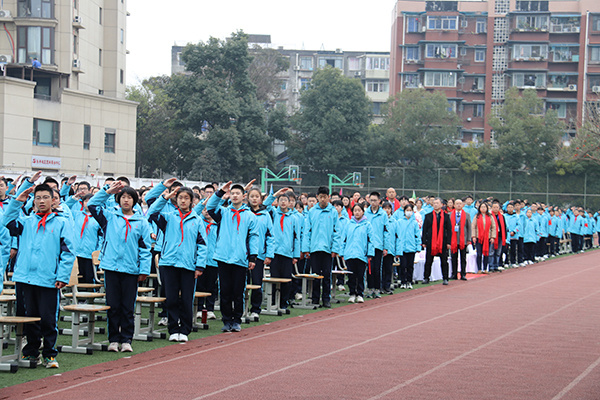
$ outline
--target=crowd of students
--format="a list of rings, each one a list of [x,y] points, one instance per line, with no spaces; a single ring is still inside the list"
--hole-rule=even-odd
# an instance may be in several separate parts
[[[566,209],[519,200],[501,201],[494,199],[443,199],[431,196],[410,199],[391,188],[383,195],[375,191],[364,196],[356,191],[351,197],[329,192],[328,187],[319,187],[315,193],[295,193],[291,187],[266,195],[253,187],[254,180],[244,186],[230,182],[189,188],[172,178],[150,188],[132,189],[127,178],[107,179],[102,188],[96,188],[74,176],[59,182],[49,176],[41,182],[41,171],[19,183],[0,177],[0,266],[14,272],[12,279],[16,282],[17,314],[42,318],[39,323],[25,325],[27,343],[23,350],[24,359],[43,361],[48,368],[58,368],[56,345],[60,290],[67,285],[76,258],[82,282],[93,283],[95,274],[91,253],[100,249],[100,267],[103,271],[107,306],[109,351],[131,352],[134,327],[134,308],[139,284],[158,268],[161,278],[161,296],[166,297],[162,317],[168,328],[170,341],[186,342],[197,313],[206,308],[209,319],[215,319],[215,301],[219,298],[224,332],[240,332],[244,306],[244,291],[247,283],[261,286],[266,265],[272,277],[290,278],[297,273],[313,273],[324,277],[316,281],[310,294],[313,305],[330,308],[332,285],[349,292],[348,303],[363,303],[366,296],[377,298],[383,293],[392,294],[396,277],[402,289],[412,289],[415,255],[425,249],[424,284],[429,283],[433,261],[439,256],[444,286],[452,279],[466,280],[466,256],[470,246],[475,247],[478,272],[485,273],[531,264],[559,254],[562,239],[570,240],[573,253],[594,246],[593,235],[600,230],[599,215],[574,207]],[[302,296],[298,280],[281,287],[280,309],[286,309]],[[263,300],[262,291],[258,289],[251,294],[250,318],[259,317]],[[342,274],[332,283],[332,266],[349,270],[347,283]],[[211,296],[201,300],[197,310],[193,305],[195,291],[210,292]],[[42,359],[39,351],[43,339]]]

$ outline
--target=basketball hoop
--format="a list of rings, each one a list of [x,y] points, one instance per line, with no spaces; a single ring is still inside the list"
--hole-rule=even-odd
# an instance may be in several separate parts
[[[358,183],[355,185],[362,189],[364,188],[364,183]]]
[[[300,185],[301,185],[302,181],[302,178],[293,178],[292,180],[295,184]]]

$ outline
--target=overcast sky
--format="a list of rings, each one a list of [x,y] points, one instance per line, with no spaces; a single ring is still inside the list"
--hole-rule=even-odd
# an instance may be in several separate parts
[[[273,46],[283,46],[288,49],[319,50],[322,46],[327,50],[385,51],[390,51],[392,11],[395,0],[302,0],[298,1],[282,0],[128,0],[128,6],[127,47],[130,53],[127,57],[127,84],[134,84],[150,76],[170,74],[171,46],[175,43],[183,45],[190,42],[206,41],[210,37],[225,38],[232,32],[240,29],[249,34],[270,34]]]

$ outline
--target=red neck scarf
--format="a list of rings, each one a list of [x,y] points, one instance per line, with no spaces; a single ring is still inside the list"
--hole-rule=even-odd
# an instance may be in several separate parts
[[[80,238],[82,237],[87,224],[89,220],[89,216],[91,215],[85,214],[85,216],[81,231]]]
[[[443,235],[444,227],[444,212],[439,211],[440,222],[440,226],[438,227],[436,212],[434,210],[432,213],[433,220],[432,233],[432,242],[431,255],[434,256],[442,253],[443,245],[444,233]]]
[[[215,225],[215,223],[210,222],[205,219],[204,218],[204,222],[208,225],[206,225],[206,233],[207,239],[211,229],[211,226]]]
[[[454,230],[452,234],[451,245],[451,249],[452,253],[456,253],[458,250],[458,248],[463,249],[465,248],[465,235],[464,231],[466,220],[465,213],[462,209],[460,212],[460,225],[458,233]],[[456,212],[452,212],[450,215],[453,228],[456,225]],[[457,234],[459,237],[459,243],[457,243]]]
[[[180,222],[180,226],[182,238],[180,243],[179,246],[180,246],[184,239],[184,236],[183,223],[185,219],[186,218],[191,214],[191,210],[189,211],[184,215],[180,209],[178,209],[179,214],[181,219]]]
[[[478,236],[478,240],[482,245],[482,251],[484,256],[489,256],[489,227],[491,223],[491,219],[489,215],[481,216],[483,215],[478,215],[477,220]],[[485,224],[483,223],[485,218]]]
[[[124,216],[122,216],[125,221],[126,225],[125,240],[126,243],[127,241],[128,233],[131,228],[131,225],[128,218]]]
[[[55,212],[50,212],[48,213],[37,213],[38,216],[42,217],[38,224],[36,232],[39,231],[40,226],[42,226],[44,229],[45,232],[46,220],[47,222],[47,217],[52,214],[58,214]]]
[[[501,212],[499,212],[499,213],[495,215],[496,221],[497,219],[496,230],[496,237],[494,243],[494,249],[498,249],[500,236],[501,234],[501,245],[504,245],[506,237],[506,235],[505,222]]]
[[[282,214],[281,217],[280,221],[281,231],[283,234],[284,230],[284,219],[286,215],[287,214]]]
[[[240,213],[245,211],[245,209],[236,209],[232,208],[233,215],[232,217],[232,221],[237,218],[237,228],[239,232],[239,224],[240,226],[241,218]]]
[[[83,201],[80,201],[81,205],[80,211],[83,211],[84,210],[84,206]]]

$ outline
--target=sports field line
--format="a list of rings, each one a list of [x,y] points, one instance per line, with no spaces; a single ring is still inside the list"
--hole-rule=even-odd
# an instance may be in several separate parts
[[[584,372],[577,377],[568,385],[551,400],[558,400],[562,398],[582,380],[594,370],[600,363],[600,357],[595,362],[590,365]]]
[[[37,399],[53,395],[93,383],[139,371],[145,369],[163,365],[172,362],[239,344],[308,326],[362,313],[408,301],[417,300],[433,295],[442,293],[447,291],[461,288],[463,286],[454,285],[441,291],[437,290],[422,294],[387,302],[374,306],[365,307],[354,311],[315,320],[310,322],[292,326],[250,337],[245,338],[180,356],[108,375],[99,377],[83,382],[78,383],[65,388],[59,389],[34,396],[26,399]],[[205,394],[197,399],[202,399],[243,385],[310,362],[389,336],[436,320],[481,306],[500,299],[564,279],[564,277],[559,277],[532,286],[480,302],[476,304],[422,321],[356,344],[305,360],[242,382],[230,386],[211,393]],[[571,276],[592,270],[598,267],[592,267],[572,273]],[[479,284],[490,281],[489,279],[474,280],[471,284]]]

